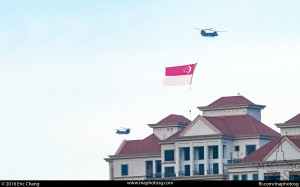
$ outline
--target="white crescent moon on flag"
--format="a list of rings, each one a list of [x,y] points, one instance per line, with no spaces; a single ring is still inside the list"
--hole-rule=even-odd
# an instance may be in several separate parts
[[[191,66],[188,66],[188,70],[187,74],[189,74],[190,73],[192,69]]]

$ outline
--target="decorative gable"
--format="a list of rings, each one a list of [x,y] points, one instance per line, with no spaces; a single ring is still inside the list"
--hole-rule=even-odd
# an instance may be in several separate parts
[[[264,161],[273,161],[286,160],[299,159],[300,157],[300,149],[292,142],[287,138],[286,137],[282,139],[282,140],[264,159]]]
[[[199,115],[196,119],[189,124],[180,135],[181,137],[184,136],[194,136],[205,135],[222,134],[216,128],[205,119],[201,116]]]

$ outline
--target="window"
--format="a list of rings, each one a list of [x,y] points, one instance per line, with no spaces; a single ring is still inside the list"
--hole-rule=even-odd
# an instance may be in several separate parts
[[[162,171],[161,160],[157,160],[155,161],[156,169],[154,177],[157,178],[161,178],[162,176]]]
[[[236,152],[240,151],[240,147],[239,146],[235,146],[234,149]]]
[[[161,160],[157,160],[155,161],[156,163],[156,173],[161,173]]]
[[[146,161],[146,165],[145,163],[146,167],[146,177],[148,178],[152,178],[153,176],[152,177],[153,173],[153,161],[152,160],[150,161]]]
[[[175,176],[174,167],[165,167],[165,177],[174,177]]]
[[[219,164],[217,163],[213,163],[213,174],[219,174],[219,166],[218,168]]]
[[[248,155],[256,150],[256,145],[246,145],[246,155]]]
[[[190,149],[188,148],[183,148],[184,154],[184,159],[185,161],[190,160]]]
[[[252,180],[255,181],[259,180],[258,179],[258,174],[253,174],[252,176]]]
[[[300,171],[290,171],[289,174],[289,180],[300,180]]]
[[[212,146],[213,152],[213,159],[218,159],[218,146]]]
[[[128,174],[128,165],[127,164],[125,165],[121,165],[121,175],[123,176],[127,176]]]
[[[174,161],[174,150],[165,150],[165,161]]]
[[[185,169],[184,176],[190,176],[190,165],[185,165],[184,167]]]
[[[198,151],[199,149],[199,160],[204,160],[204,146],[200,146],[202,147],[199,147]]]
[[[280,180],[280,172],[275,172],[273,173],[264,173],[264,180]]]
[[[225,149],[226,145],[223,145],[223,158],[225,158]]]
[[[199,164],[199,175],[204,175],[204,164]]]
[[[242,180],[247,180],[247,174],[244,174],[241,176]]]
[[[239,175],[233,175],[233,180],[239,180]]]
[[[280,180],[280,176],[264,176],[264,180],[266,180],[279,181]]]

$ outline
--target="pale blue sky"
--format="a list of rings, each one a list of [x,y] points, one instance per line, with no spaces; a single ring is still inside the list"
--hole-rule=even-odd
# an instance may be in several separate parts
[[[199,112],[196,107],[206,105],[222,96],[235,95],[239,92],[255,103],[268,105],[262,113],[262,121],[274,129],[274,123],[283,122],[299,113],[300,95],[299,80],[300,56],[299,52],[300,38],[300,0],[231,0],[227,1],[215,0],[148,0],[111,0],[107,1],[89,0],[44,0],[40,1],[28,0],[0,0],[0,133],[0,146],[1,150],[0,163],[0,179],[108,179],[108,164],[102,159],[114,153],[123,139],[140,139],[150,134],[151,130],[146,124],[157,122],[172,113],[188,116],[191,108],[193,119]],[[198,62],[193,81],[192,90],[188,87],[163,87],[164,67],[188,64]],[[202,37],[194,27],[227,30],[218,37],[207,39]],[[120,126],[131,127],[133,132],[128,136],[118,136],[113,129]]]

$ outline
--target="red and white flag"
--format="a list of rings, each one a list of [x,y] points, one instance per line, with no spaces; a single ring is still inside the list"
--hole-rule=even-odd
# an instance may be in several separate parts
[[[192,81],[193,74],[196,66],[196,64],[190,64],[188,65],[178,66],[170,67],[166,67],[165,75],[165,79],[164,80],[163,85],[168,86],[187,85],[191,85]]]

